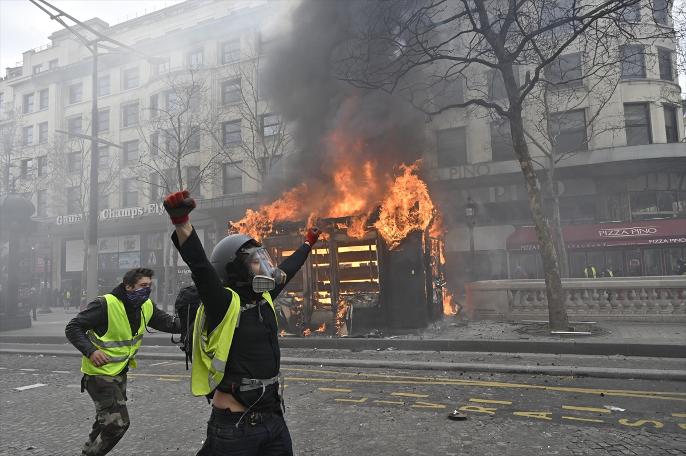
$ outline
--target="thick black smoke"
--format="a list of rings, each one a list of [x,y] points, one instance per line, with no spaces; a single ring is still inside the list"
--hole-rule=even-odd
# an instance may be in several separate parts
[[[375,12],[379,12],[379,2],[348,1],[304,0],[290,15],[289,31],[273,49],[273,54],[268,56],[265,76],[276,110],[290,126],[297,154],[293,159],[287,160],[286,178],[268,190],[276,193],[303,182],[315,180],[325,184],[332,174],[331,170],[338,158],[326,146],[326,138],[333,130],[362,140],[364,145],[361,153],[354,156],[358,160],[373,159],[382,171],[389,172],[400,163],[410,163],[421,157],[424,145],[424,117],[400,97],[376,90],[360,89],[340,80],[341,58],[351,52],[350,42],[357,42],[360,21],[373,24]]]

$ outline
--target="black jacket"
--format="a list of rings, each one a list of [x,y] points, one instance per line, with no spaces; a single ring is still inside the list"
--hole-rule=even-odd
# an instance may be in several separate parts
[[[248,407],[255,402],[260,394],[260,390],[238,394],[230,388],[232,383],[239,383],[241,378],[267,379],[278,375],[280,367],[280,352],[278,342],[278,331],[276,318],[269,305],[252,308],[241,313],[239,324],[234,334],[224,378],[217,389],[232,393]],[[172,239],[182,258],[190,268],[193,278],[207,315],[208,331],[212,330],[222,321],[230,305],[232,296],[220,279],[206,255],[197,233],[193,230],[188,239],[179,247],[177,234],[173,232]],[[311,250],[310,245],[304,244],[281,263],[278,267],[286,273],[287,281],[269,292],[273,301],[300,269],[306,260]],[[253,410],[259,411],[279,409],[279,401],[275,391],[271,391],[254,404]],[[252,302],[259,298],[249,287],[238,287],[232,284],[226,284],[239,294],[242,305]]]
[[[89,330],[93,329],[98,336],[102,336],[107,332],[108,322],[107,304],[104,298],[99,297],[88,304],[87,308],[76,315],[66,326],[65,333],[67,338],[84,356],[89,357],[96,349],[85,333]],[[147,326],[162,332],[175,333],[180,333],[180,324],[175,317],[157,308],[153,302],[153,314]],[[140,326],[141,313],[140,306],[135,308],[128,301],[124,287],[121,283],[111,293],[124,303],[133,335],[137,332]]]

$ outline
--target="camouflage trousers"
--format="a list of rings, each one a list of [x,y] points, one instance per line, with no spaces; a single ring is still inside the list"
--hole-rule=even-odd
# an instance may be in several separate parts
[[[107,454],[118,442],[126,432],[130,424],[128,411],[126,405],[126,384],[127,378],[125,373],[115,376],[96,376],[84,375],[82,381],[82,391],[86,390],[95,404],[96,414],[95,420],[87,442],[83,445],[82,456],[101,456]]]

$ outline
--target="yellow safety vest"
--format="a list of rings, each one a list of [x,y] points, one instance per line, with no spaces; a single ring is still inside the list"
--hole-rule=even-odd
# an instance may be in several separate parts
[[[234,290],[227,288],[233,295],[228,309],[219,325],[208,334],[206,322],[206,316],[203,303],[198,308],[194,325],[192,366],[191,375],[191,393],[196,396],[203,396],[212,392],[219,384],[223,378],[233,338],[240,314],[240,298]],[[270,293],[266,292],[261,295],[270,306],[276,318],[276,313]]]
[[[150,299],[146,300],[141,307],[142,318],[136,334],[132,334],[131,328],[123,302],[111,293],[104,296],[106,301],[108,317],[108,325],[107,332],[102,336],[98,336],[93,329],[87,331],[88,337],[98,350],[102,351],[110,358],[110,362],[100,367],[95,366],[86,356],[82,357],[81,372],[90,375],[104,375],[113,376],[119,374],[127,365],[132,368],[137,367],[135,356],[141,345],[147,322],[151,319],[153,312],[153,305]]]

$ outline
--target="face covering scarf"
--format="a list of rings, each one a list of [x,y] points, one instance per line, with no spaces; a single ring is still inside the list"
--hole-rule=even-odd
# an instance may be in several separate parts
[[[149,298],[151,291],[151,287],[144,287],[139,289],[131,291],[126,293],[128,301],[134,306],[139,306],[143,303]]]

